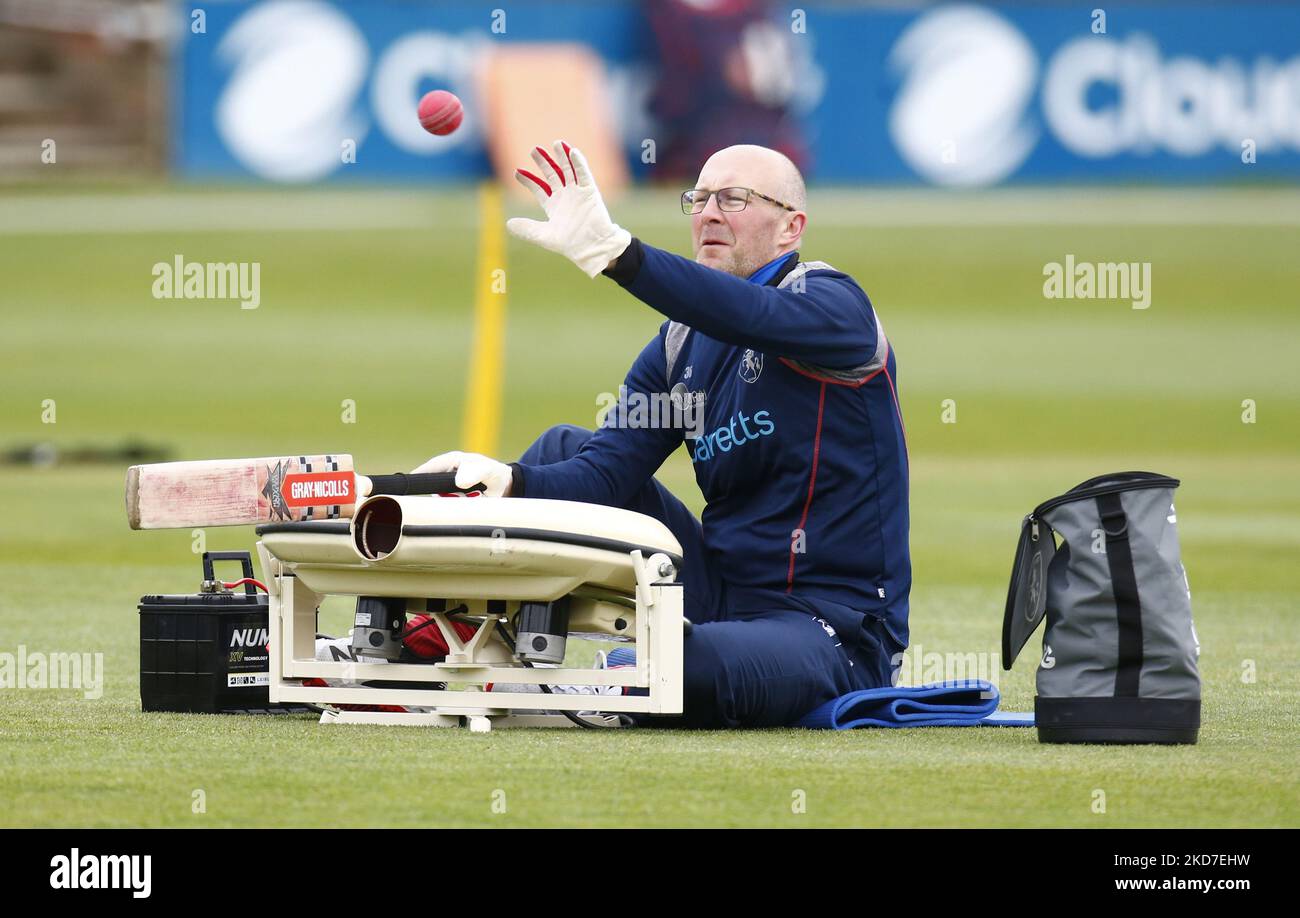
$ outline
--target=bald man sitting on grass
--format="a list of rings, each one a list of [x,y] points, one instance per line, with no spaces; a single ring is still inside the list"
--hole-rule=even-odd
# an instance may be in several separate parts
[[[515,173],[544,209],[547,220],[510,219],[511,234],[567,257],[592,278],[602,274],[668,318],[626,374],[624,394],[595,432],[567,424],[546,430],[515,464],[461,451],[434,457],[416,471],[454,471],[462,488],[482,481],[489,495],[575,500],[620,507],[654,516],[668,526],[682,546],[685,613],[695,626],[684,639],[684,708],[681,717],[639,716],[639,723],[720,728],[788,725],[828,700],[853,691],[889,685],[908,641],[908,601],[911,579],[908,539],[908,458],[897,392],[895,357],[868,296],[851,277],[821,261],[800,261],[799,244],[808,223],[805,182],[792,162],[774,150],[748,145],[727,147],[710,157],[680,204],[691,220],[692,260],[645,244],[612,221],[582,153],[559,141],[531,153],[538,170]],[[706,503],[701,521],[652,477],[667,457],[684,444]],[[627,406],[670,397],[675,423],[655,426]]]

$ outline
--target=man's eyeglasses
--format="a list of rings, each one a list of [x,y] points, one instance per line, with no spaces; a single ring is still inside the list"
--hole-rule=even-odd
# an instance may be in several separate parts
[[[728,187],[713,192],[705,189],[693,189],[683,192],[681,196],[682,213],[690,215],[697,214],[703,211],[707,205],[709,197],[716,194],[719,209],[726,212],[736,212],[744,210],[752,196],[769,202],[789,211],[796,211],[796,208],[752,189],[741,187]]]

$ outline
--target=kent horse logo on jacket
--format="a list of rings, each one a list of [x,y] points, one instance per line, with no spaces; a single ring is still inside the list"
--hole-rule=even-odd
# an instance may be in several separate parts
[[[763,354],[757,352],[752,349],[746,349],[742,357],[739,369],[739,374],[742,380],[747,383],[752,383],[756,382],[763,369]]]

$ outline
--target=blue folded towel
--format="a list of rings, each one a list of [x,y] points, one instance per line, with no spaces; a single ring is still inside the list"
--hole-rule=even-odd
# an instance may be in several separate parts
[[[1033,713],[996,713],[1000,697],[996,687],[985,680],[965,680],[930,684],[912,687],[886,687],[856,691],[827,702],[805,715],[792,726],[841,730],[862,727],[1006,726],[1034,726]]]
[[[996,687],[984,679],[935,683],[914,687],[889,687],[857,691],[829,701],[801,718],[793,726],[839,730],[870,726],[885,727],[982,726],[1034,726],[1034,714],[1030,712],[997,712],[1000,696]],[[618,647],[609,652],[606,664],[611,667],[635,664],[635,653],[631,647]]]

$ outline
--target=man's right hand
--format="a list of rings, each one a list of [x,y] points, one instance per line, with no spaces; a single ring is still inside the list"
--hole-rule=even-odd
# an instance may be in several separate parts
[[[455,472],[455,483],[458,488],[467,489],[482,483],[484,496],[501,497],[509,496],[513,475],[511,467],[492,458],[476,453],[454,451],[435,456],[415,469],[413,473],[438,473]]]
[[[516,169],[516,179],[535,196],[547,216],[545,221],[516,217],[507,221],[507,229],[514,236],[565,256],[592,278],[606,270],[631,243],[631,234],[613,222],[583,154],[557,139],[549,153],[541,147],[535,147],[531,155],[541,175]]]

